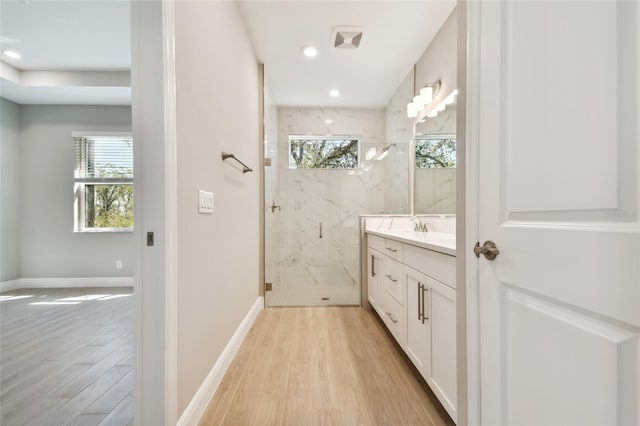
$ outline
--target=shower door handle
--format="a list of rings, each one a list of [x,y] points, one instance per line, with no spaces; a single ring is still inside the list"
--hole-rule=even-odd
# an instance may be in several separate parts
[[[323,237],[323,225],[320,221],[319,226],[319,238],[322,239]]]

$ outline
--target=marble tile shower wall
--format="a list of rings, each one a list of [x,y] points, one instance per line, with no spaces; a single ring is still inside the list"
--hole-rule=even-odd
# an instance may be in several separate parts
[[[387,171],[406,167],[406,158],[400,166],[390,166],[398,158],[392,147],[387,157],[378,161],[365,161],[361,170],[290,170],[288,164],[288,134],[326,135],[348,135],[361,136],[361,154],[363,158],[368,148],[375,147],[378,151],[387,144],[385,138],[385,110],[379,109],[281,108],[277,110],[278,142],[266,141],[266,155],[272,159],[272,165],[266,173],[267,203],[281,205],[281,210],[267,208],[267,252],[266,280],[274,283],[274,290],[266,294],[268,306],[298,305],[360,304],[359,269],[359,215],[364,213],[379,214],[385,213],[385,194],[387,190]],[[320,239],[320,224],[324,233]],[[333,120],[332,124],[325,123],[327,119]]]
[[[408,143],[413,137],[413,119],[407,117],[406,108],[407,103],[414,97],[413,88],[414,75],[412,69],[400,85],[385,110],[385,134],[386,140],[399,142],[395,150],[391,155],[395,156],[394,160],[387,163],[387,176],[385,192],[385,213],[392,214],[405,214],[409,212],[408,172],[409,164],[409,147]]]

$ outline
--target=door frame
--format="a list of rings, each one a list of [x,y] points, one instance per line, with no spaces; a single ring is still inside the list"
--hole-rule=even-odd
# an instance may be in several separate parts
[[[457,204],[457,264],[458,300],[457,311],[458,395],[459,425],[469,424],[476,425],[480,423],[480,381],[479,308],[479,268],[478,259],[471,255],[470,246],[479,239],[479,143],[480,111],[479,107],[480,85],[479,70],[481,49],[480,44],[480,2],[458,1],[458,83],[459,89],[458,104],[463,106],[458,109],[457,132],[458,155]]]
[[[151,2],[131,1],[131,27],[132,67],[131,71],[132,105],[134,145],[134,157],[136,172],[134,184],[136,195],[134,212],[136,224],[134,231],[136,243],[134,266],[134,420],[136,425],[149,424],[175,425],[177,420],[177,160],[175,68],[175,49],[174,0]],[[155,233],[155,247],[147,247],[146,241],[149,230]]]

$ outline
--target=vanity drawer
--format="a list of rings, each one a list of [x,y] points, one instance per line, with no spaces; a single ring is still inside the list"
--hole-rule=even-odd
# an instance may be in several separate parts
[[[404,296],[403,291],[404,287],[402,277],[403,279],[403,265],[398,261],[391,258],[387,258],[386,263],[386,267],[384,277],[385,287],[389,294],[402,306],[404,306]]]
[[[404,250],[404,264],[437,280],[455,289],[456,287],[456,257],[440,253],[410,245],[405,245]]]
[[[383,319],[386,325],[402,348],[404,346],[404,329],[405,331],[404,322],[404,312],[403,308],[389,292],[386,292],[386,301],[384,307],[384,315]]]
[[[403,243],[393,240],[388,239],[384,239],[385,246],[384,249],[384,253],[388,256],[401,262],[403,261]]]
[[[377,250],[382,253],[385,253],[385,239],[381,237],[375,235],[369,234],[367,234],[368,242],[368,246],[372,248]]]

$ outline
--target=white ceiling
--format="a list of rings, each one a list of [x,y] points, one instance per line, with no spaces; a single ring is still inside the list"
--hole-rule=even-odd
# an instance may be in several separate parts
[[[130,53],[130,2],[126,0],[87,0],[63,1],[41,0],[0,0],[0,50],[16,50],[22,55],[22,59],[12,59],[3,55],[1,60],[11,67],[3,64],[0,75],[0,94],[7,99],[24,104],[68,104],[123,105],[130,104],[130,88],[120,83],[122,79],[117,71],[129,71],[131,62]],[[37,70],[68,71],[65,85],[59,85],[60,78],[52,79],[49,84],[41,79],[38,85],[32,85],[20,78],[21,74]],[[99,84],[88,84],[84,78],[74,79],[80,74],[76,71],[113,71],[114,80],[110,82],[103,78]]]
[[[269,87],[276,104],[290,106],[370,107],[385,107],[397,88],[427,47],[455,6],[456,0],[422,1],[250,1],[240,0],[240,6],[258,59],[264,63]],[[336,25],[361,26],[364,32],[359,49],[339,50],[329,47],[332,30]],[[306,58],[301,51],[303,45],[314,45],[319,52],[315,58]],[[330,97],[328,93],[331,89],[338,89],[342,94],[336,98]]]
[[[455,6],[455,0],[389,1],[252,1],[238,0],[258,59],[265,64],[268,82],[274,99],[278,105],[297,106],[369,107],[384,107],[399,85],[430,42]],[[41,0],[0,0],[0,49],[18,50],[23,59],[15,60],[3,56],[1,60],[10,65],[0,67],[0,95],[19,103],[36,104],[130,104],[130,88],[122,84],[117,71],[128,71],[130,67],[130,2],[126,0],[81,0],[63,1]],[[337,50],[330,48],[331,31],[335,25],[362,26],[364,33],[360,47],[354,50]],[[21,76],[35,70],[69,71],[68,77],[60,76],[48,84],[45,80],[34,86]],[[78,71],[108,71],[114,74],[113,81],[107,82],[107,73],[100,84],[72,80],[78,75]],[[314,58],[305,58],[300,49],[307,44],[315,45],[320,53]],[[328,95],[329,89],[341,90],[341,96],[333,98]],[[65,85],[58,84],[61,79],[66,81]]]

